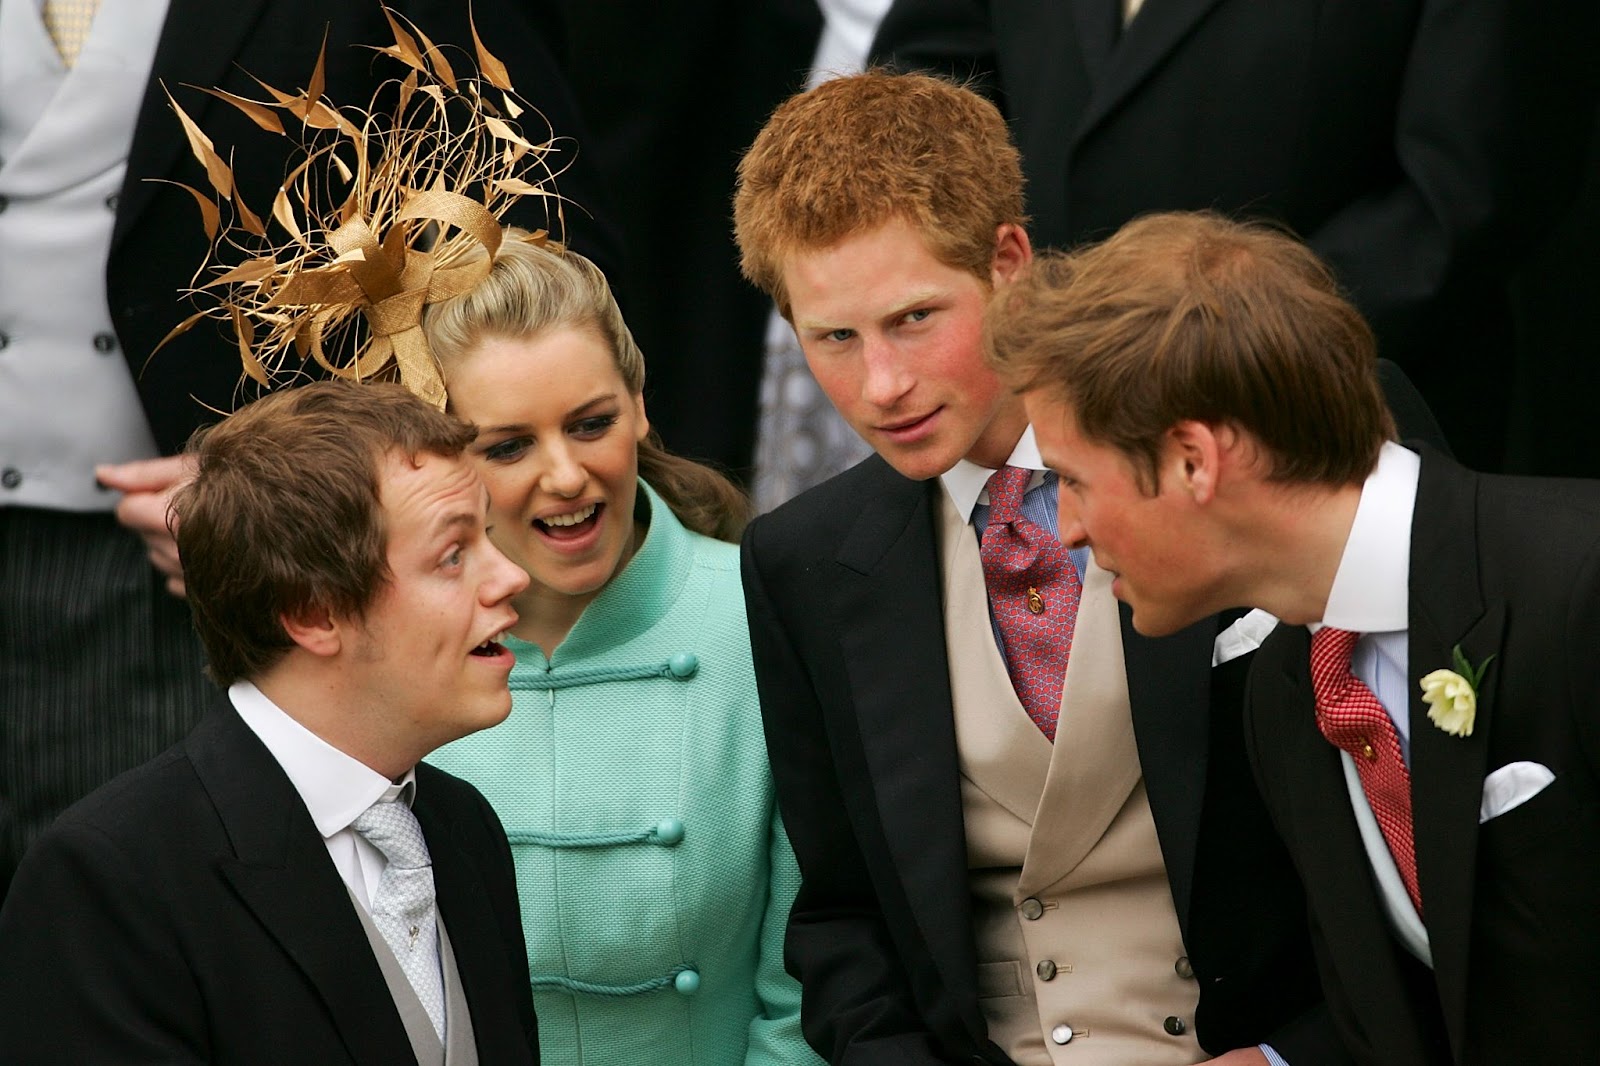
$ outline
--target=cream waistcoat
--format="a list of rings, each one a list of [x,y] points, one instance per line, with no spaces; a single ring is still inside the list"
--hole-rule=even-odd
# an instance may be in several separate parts
[[[1084,580],[1056,741],[1049,743],[1019,704],[992,636],[976,536],[941,493],[941,561],[946,629],[978,957],[980,1002],[992,1038],[1021,1066],[1181,1066],[1206,1059],[1192,1033],[1198,986],[1179,962],[1184,950],[1141,773],[1128,703],[1118,613],[1107,573],[1091,564]]]

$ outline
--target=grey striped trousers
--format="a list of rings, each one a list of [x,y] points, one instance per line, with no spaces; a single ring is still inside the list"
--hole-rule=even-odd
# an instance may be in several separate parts
[[[0,900],[24,850],[65,807],[119,773],[149,759],[185,735],[207,707],[225,698],[201,673],[203,658],[185,603],[171,596],[145,557],[142,540],[120,527],[109,513],[82,514],[0,506]]]

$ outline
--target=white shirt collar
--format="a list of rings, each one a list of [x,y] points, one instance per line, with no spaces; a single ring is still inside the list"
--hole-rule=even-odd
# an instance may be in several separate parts
[[[1393,442],[1383,444],[1376,466],[1363,485],[1358,508],[1332,586],[1321,623],[1311,629],[1326,625],[1361,633],[1404,632],[1408,627],[1409,564],[1412,520],[1420,470],[1420,456]]]
[[[970,523],[975,506],[985,499],[987,482],[995,471],[962,458],[952,469],[941,475],[941,482],[958,514]],[[1033,428],[1029,425],[1025,429],[1005,464],[1036,471],[1044,471],[1045,467],[1038,449]]]
[[[241,718],[269,750],[300,795],[320,833],[325,839],[344,829],[375,802],[398,798],[410,805],[415,793],[414,767],[396,783],[323,740],[276,705],[251,682],[239,680],[230,687],[227,694]]]

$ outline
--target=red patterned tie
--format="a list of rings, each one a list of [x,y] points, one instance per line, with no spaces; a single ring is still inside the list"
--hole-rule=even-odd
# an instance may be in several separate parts
[[[980,553],[991,608],[1004,644],[1009,672],[1020,703],[1048,739],[1054,741],[1064,679],[1081,591],[1081,580],[1064,546],[1056,537],[1021,515],[1021,502],[1032,471],[1007,465],[994,473],[988,483],[991,512],[981,540]]]
[[[1325,626],[1313,634],[1311,648],[1311,674],[1319,729],[1330,742],[1353,757],[1362,787],[1415,909],[1422,914],[1414,849],[1410,777],[1402,755],[1399,736],[1391,718],[1371,690],[1350,671],[1351,654],[1360,634]]]

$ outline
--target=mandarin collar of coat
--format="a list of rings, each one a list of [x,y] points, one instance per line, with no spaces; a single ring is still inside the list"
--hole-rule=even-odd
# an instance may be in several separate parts
[[[550,657],[551,669],[572,661],[581,661],[612,650],[650,629],[664,617],[678,598],[688,578],[696,551],[693,537],[656,491],[640,478],[634,518],[648,521],[647,533],[624,569],[612,578],[583,612],[565,639]]]

